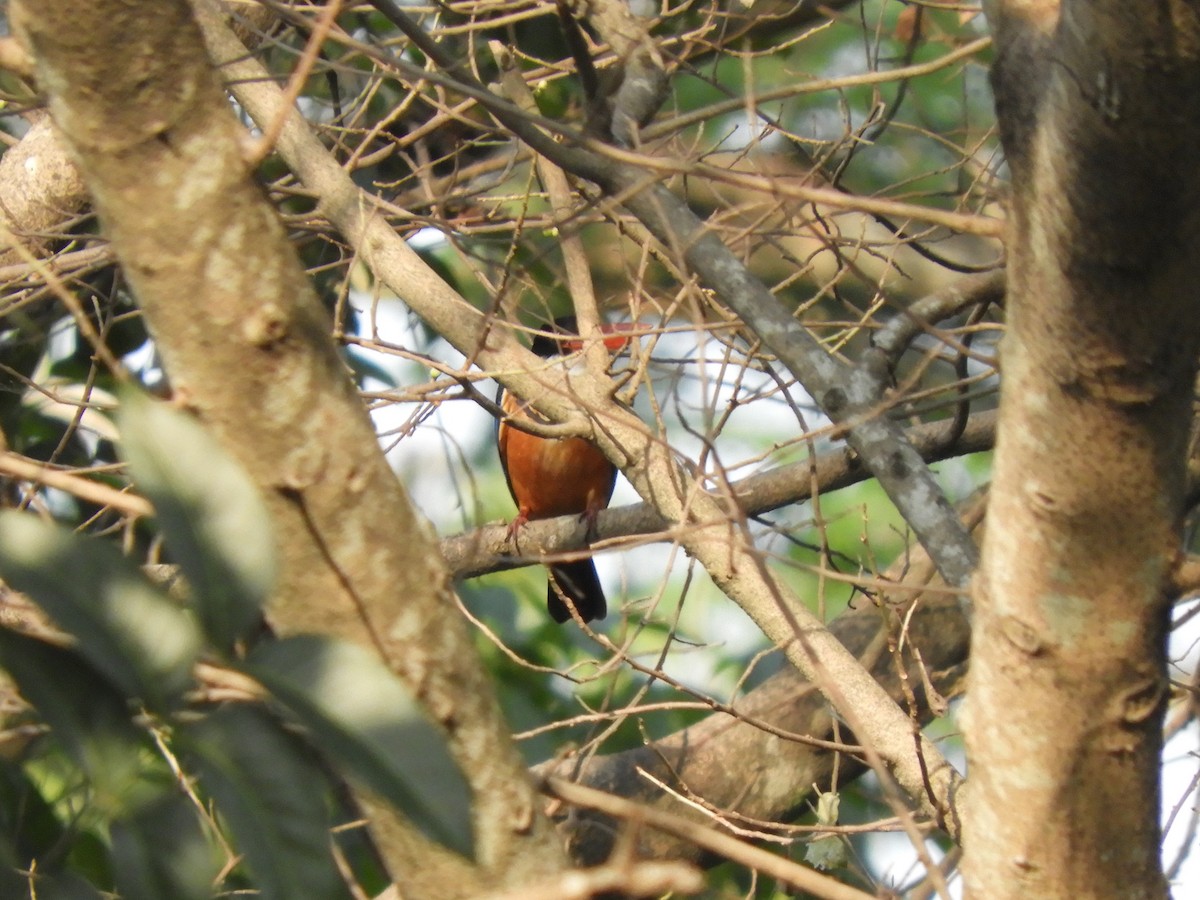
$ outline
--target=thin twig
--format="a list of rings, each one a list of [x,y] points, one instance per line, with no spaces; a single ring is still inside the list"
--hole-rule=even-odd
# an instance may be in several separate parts
[[[824,900],[874,900],[871,895],[769,852],[738,840],[711,827],[601,791],[555,778],[549,778],[542,787],[549,794],[574,805],[596,810],[638,826],[644,825],[687,840],[706,851],[717,854],[803,891],[807,891]]]

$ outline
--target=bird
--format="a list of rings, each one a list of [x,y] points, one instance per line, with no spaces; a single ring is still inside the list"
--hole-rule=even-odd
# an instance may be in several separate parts
[[[588,521],[589,532],[599,511],[608,506],[615,484],[617,469],[594,444],[580,437],[548,438],[527,433],[510,424],[515,418],[546,422],[512,393],[501,387],[497,402],[505,416],[498,420],[496,435],[501,465],[518,512],[508,530],[511,539],[527,521],[577,514]],[[546,603],[551,619],[560,624],[572,618],[568,600],[584,623],[606,617],[606,599],[592,558],[550,564]],[[560,317],[532,339],[531,350],[543,359],[552,359],[582,349],[575,316]],[[608,337],[604,342],[609,349],[619,349],[628,339]],[[602,325],[602,330],[609,334],[630,329],[621,325]]]

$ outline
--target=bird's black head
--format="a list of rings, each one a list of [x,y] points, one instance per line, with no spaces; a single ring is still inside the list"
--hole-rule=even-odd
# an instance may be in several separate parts
[[[554,337],[548,334],[539,334],[534,336],[531,345],[532,352],[543,358],[549,358],[563,354],[568,349],[563,346],[563,338],[578,337],[578,326],[576,317],[572,315],[558,317],[548,326],[543,326],[542,331],[551,332],[562,337]]]

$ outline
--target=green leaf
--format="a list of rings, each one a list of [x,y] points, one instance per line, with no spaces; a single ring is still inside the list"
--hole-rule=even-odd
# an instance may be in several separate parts
[[[141,751],[146,745],[143,733],[132,724],[127,703],[98,672],[74,652],[7,629],[0,629],[0,664],[15,681],[23,697],[32,704],[49,727],[55,740],[85,773],[89,782],[89,803],[106,812],[118,814],[141,804],[149,791],[158,791],[143,778]]]
[[[19,898],[31,896],[27,872],[36,872],[37,898],[99,898],[100,894],[77,872],[63,873],[64,862],[70,850],[72,858],[81,836],[78,832],[66,831],[38,789],[19,767],[5,763],[0,768],[0,814],[3,836],[0,840],[0,898]]]
[[[64,832],[50,805],[22,768],[4,760],[0,765],[0,833],[7,841],[18,864],[28,870],[30,861],[40,858],[60,846]],[[1,890],[0,896],[9,896]]]
[[[27,513],[0,512],[0,577],[16,590],[26,593],[78,642],[79,652],[129,697],[137,697],[155,708],[176,697],[191,684],[191,668],[202,646],[201,634],[188,612],[150,585],[134,565],[108,543],[82,537]]]
[[[110,897],[115,885],[112,869],[111,853],[107,833],[102,838],[98,831],[107,832],[107,822],[97,823],[97,827],[79,831],[73,829],[66,861],[62,867],[64,884],[68,886],[73,885],[73,878],[65,877],[68,874],[83,881],[88,885],[105,892],[105,897]],[[160,785],[155,793],[161,793]]]
[[[134,481],[155,505],[158,521],[172,557],[179,565],[190,587],[195,609],[209,638],[225,651],[260,623],[262,608],[275,581],[276,567],[271,520],[260,495],[247,474],[194,418],[136,392],[123,392],[117,420],[122,436],[122,451],[130,466]]]
[[[224,706],[197,723],[180,725],[176,732],[176,745],[182,748],[236,841],[263,900],[342,900],[349,896],[331,856],[329,815],[326,807],[323,775],[311,758],[311,752],[263,710],[245,706]]]
[[[371,653],[355,645],[309,634],[259,645],[247,660],[246,669],[285,704],[335,766],[403,812],[430,837],[463,854],[471,857],[470,793],[464,778],[450,755],[443,734],[431,723],[404,684]]]
[[[830,870],[844,868],[848,863],[847,845],[843,836],[828,834],[812,840],[806,845],[804,861],[818,870]],[[832,826],[837,824],[839,815],[840,795],[836,792],[818,792],[817,824]]]
[[[219,871],[219,862],[214,848],[206,838],[191,801],[179,794],[172,794],[111,826],[112,853],[118,891],[123,900],[206,900],[212,896],[212,885]]]

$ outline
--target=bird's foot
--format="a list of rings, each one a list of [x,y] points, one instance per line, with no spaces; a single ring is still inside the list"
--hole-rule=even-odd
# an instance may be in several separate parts
[[[598,517],[599,509],[593,508],[589,508],[580,514],[580,519],[585,525],[585,538],[589,543],[595,540],[597,536],[596,522]]]
[[[506,536],[506,542],[511,542],[515,543],[515,539],[520,529],[529,521],[526,513],[520,511],[517,516],[512,520],[507,529]]]

